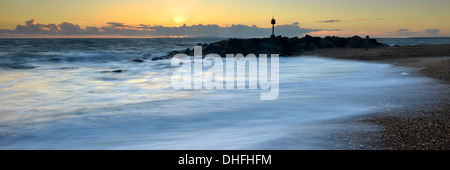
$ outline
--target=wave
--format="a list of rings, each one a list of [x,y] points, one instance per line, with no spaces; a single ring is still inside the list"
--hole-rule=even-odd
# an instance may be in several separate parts
[[[0,63],[0,68],[13,69],[32,69],[36,68],[35,66],[31,66],[25,65],[14,63]]]
[[[21,71],[2,71],[0,78],[0,130],[0,149],[176,149],[289,149],[282,145],[271,145],[273,141],[292,136],[293,130],[297,134],[305,134],[301,139],[295,138],[295,148],[306,146],[313,139],[309,132],[304,130],[308,123],[352,116],[395,107],[408,107],[406,99],[418,96],[410,91],[426,91],[431,80],[406,75],[412,70],[389,65],[314,57],[292,57],[280,59],[280,97],[275,101],[259,101],[260,91],[244,90],[174,90],[171,86],[171,75],[176,68],[170,66],[170,61],[146,62],[136,63],[131,60],[138,58],[142,59],[147,55],[157,56],[169,51],[182,49],[202,41],[195,39],[145,39],[139,40],[117,39],[91,39],[87,40],[71,39],[48,39],[28,40],[13,40],[0,40],[0,66],[5,69],[25,69]]]

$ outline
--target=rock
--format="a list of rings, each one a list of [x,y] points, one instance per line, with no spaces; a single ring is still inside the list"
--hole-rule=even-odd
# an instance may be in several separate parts
[[[139,59],[135,59],[131,61],[135,62],[145,62],[143,60]]]
[[[295,52],[290,54],[291,55],[298,55],[304,52],[305,50],[304,49],[300,49],[296,51]]]
[[[122,72],[123,71],[119,69],[120,70],[114,70],[111,72],[118,73]]]
[[[182,53],[181,51],[172,51],[167,54],[167,58],[171,58],[176,55]]]
[[[154,61],[161,60],[169,58],[166,56],[161,56],[159,57],[155,57],[150,60]]]
[[[350,40],[350,42],[344,47],[347,48],[359,48],[361,45],[361,43],[357,41]]]
[[[191,50],[188,48],[182,52],[185,53],[183,54],[190,55],[191,54]]]
[[[298,37],[294,37],[289,39],[286,41],[290,44],[296,44],[300,43],[300,39]]]
[[[222,50],[224,49],[221,44],[220,44],[216,42],[217,43],[213,43],[204,47],[203,50],[203,52],[205,55],[211,53],[217,53],[217,52]]]
[[[58,58],[50,58],[49,61],[54,62],[59,62],[61,60]]]
[[[258,47],[265,49],[272,50],[270,49],[275,49],[275,45],[271,44],[272,43],[263,42],[261,43],[260,44],[259,42]]]
[[[313,50],[313,48],[312,48],[306,44],[300,43],[298,44],[296,44],[295,49],[296,49],[295,52],[300,51],[302,52],[308,50]]]
[[[334,37],[325,38],[326,39],[333,43],[334,44],[338,47],[345,47],[349,41],[349,39],[348,38],[344,38],[338,37],[332,36]]]
[[[378,40],[374,39],[369,39],[369,47],[376,47],[374,48],[379,47],[384,47],[389,46],[387,44],[383,44],[376,41]]]
[[[229,54],[236,54],[244,52],[243,51],[242,47],[238,46],[236,46],[232,48],[228,51],[226,52]]]
[[[177,54],[182,53],[179,51],[171,51],[167,53],[166,53],[169,58],[169,56],[172,57]]]
[[[308,44],[312,42],[312,44],[313,42],[315,46],[318,46],[319,42],[321,39],[320,37],[313,37],[308,35],[304,35],[306,36],[300,39],[300,43]]]
[[[350,42],[344,47],[347,48],[360,48],[362,44],[362,43],[358,41],[350,40]]]
[[[353,36],[355,37],[352,37],[350,41],[349,41],[345,47],[346,48],[359,48],[364,47],[363,40],[362,38],[358,36]]]
[[[271,52],[269,50],[265,49],[257,49],[255,53],[255,55],[264,54],[270,54]]]
[[[283,45],[282,44],[278,44],[275,48],[275,50],[273,50],[271,54],[279,54],[279,56],[286,56],[286,53]]]
[[[256,53],[258,49],[258,46],[252,46],[248,48],[243,48],[243,50],[242,54],[246,56],[247,55],[251,53],[256,54],[254,55],[258,55]]]
[[[281,56],[286,56],[297,55],[305,51],[323,48],[334,48],[338,47],[357,48],[365,47],[366,40],[356,36],[350,38],[346,38],[333,36],[328,36],[324,38],[318,37],[313,37],[309,35],[306,35],[302,38],[295,37],[291,38],[279,36],[268,38],[258,38],[242,39],[232,38],[208,44],[197,43],[197,46],[202,46],[202,55],[205,56],[209,54],[214,53],[224,57],[228,54],[236,54],[241,53],[245,55],[252,53],[256,55],[263,54],[278,54]],[[182,53],[190,56],[194,56],[194,50],[189,48],[179,51],[172,51],[167,53],[166,56],[156,57],[152,58],[153,61],[172,58],[174,55]],[[369,39],[369,47],[374,47],[387,46],[387,45],[379,43],[374,39]]]
[[[223,48],[221,44],[217,43],[213,43],[209,45],[211,48],[216,49],[222,49]]]
[[[254,38],[249,38],[251,39],[245,39],[242,43],[242,48],[246,49],[249,48],[255,48],[256,46],[256,42],[257,44],[258,39]]]
[[[313,50],[310,47],[302,43],[298,43],[300,44],[295,44],[295,45],[291,50],[287,51],[287,52],[288,57],[290,55],[298,55],[305,51],[306,50]]]
[[[283,39],[283,37],[281,36],[277,36],[269,39],[269,43],[275,44],[279,44],[282,43]]]
[[[337,46],[333,43],[330,41],[326,39],[323,39],[319,41],[319,48],[336,48]]]
[[[320,48],[315,44],[316,43],[310,42],[308,45],[308,47],[312,49],[312,50]]]
[[[300,39],[299,38],[299,43],[308,44],[312,41],[312,37],[309,35],[305,35],[305,37],[304,37]]]
[[[217,54],[222,57],[226,57],[227,52],[224,50],[217,50],[219,51],[215,51],[214,54]],[[206,53],[205,56],[207,55]],[[210,52],[209,54],[211,54]]]

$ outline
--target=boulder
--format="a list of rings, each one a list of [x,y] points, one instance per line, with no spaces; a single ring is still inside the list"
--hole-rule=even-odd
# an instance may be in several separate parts
[[[348,38],[344,38],[338,37],[332,36],[334,37],[325,38],[326,39],[333,43],[334,44],[338,47],[345,47],[349,41],[349,39]]]
[[[187,48],[187,49],[183,51],[184,54],[189,55],[191,54],[191,49]],[[193,50],[192,49],[192,51],[193,51]]]
[[[221,46],[219,43],[213,43],[211,44],[210,44],[204,47],[203,49],[203,53],[207,54],[210,53],[216,53],[218,51],[223,50],[222,44]]]
[[[245,55],[252,53],[256,55],[263,54],[278,54],[281,56],[286,56],[297,55],[305,51],[321,48],[334,48],[338,47],[355,48],[360,48],[365,47],[366,40],[358,36],[347,38],[332,36],[328,36],[324,38],[318,37],[313,37],[309,35],[305,35],[303,38],[295,37],[291,38],[279,36],[267,38],[258,38],[242,39],[232,38],[208,44],[197,43],[197,46],[202,46],[202,55],[205,56],[209,54],[214,53],[224,57],[228,54],[236,54],[241,53]],[[194,55],[194,50],[189,48],[184,50],[167,52],[166,56],[155,57],[151,59],[153,61],[172,58],[175,55],[180,53],[192,56]],[[387,46],[378,42],[374,39],[369,39],[369,47],[376,47]]]
[[[284,38],[280,35],[281,36],[277,36],[269,39],[269,43],[275,44],[279,44],[282,43],[283,39]]]
[[[159,57],[155,57],[150,60],[154,61],[161,60],[169,58],[166,56],[161,56]]]
[[[312,50],[314,49],[309,46],[303,43],[300,43],[295,45],[295,50],[292,51],[292,53],[297,54],[303,52],[307,50]]]
[[[59,62],[61,60],[58,58],[50,58],[49,61],[54,62]]]
[[[260,54],[265,54],[269,55],[271,52],[271,51],[266,49],[260,48],[261,49],[257,49],[254,54],[258,56]]]
[[[145,62],[143,60],[139,59],[134,59],[131,61],[136,62]]]
[[[318,49],[319,47],[314,43],[313,42],[309,42],[308,47],[312,49],[310,50]]]
[[[298,37],[294,37],[289,39],[288,38],[287,43],[292,44],[296,44],[300,43],[300,39]]]
[[[258,51],[258,46],[251,46],[247,48],[243,48],[242,54],[246,56],[247,55],[251,53],[256,54],[257,49]]]
[[[350,40],[349,43],[344,47],[347,48],[360,48],[362,46],[362,42],[355,40]]]
[[[257,40],[258,39],[245,39],[242,43],[242,48],[254,48],[256,46]]]
[[[170,58],[172,58],[174,55],[182,53],[181,51],[172,51],[168,53],[167,52],[167,57]]]
[[[272,54],[279,54],[279,56],[286,56],[285,48],[284,48],[282,44],[278,44],[275,48],[271,53]]]
[[[345,47],[346,48],[361,48],[365,46],[365,44],[364,46],[365,42],[362,38],[358,36],[353,36],[355,37],[352,37]]]
[[[299,38],[299,43],[308,44],[311,42],[312,42],[312,37],[309,35],[305,35],[305,37],[304,37],[300,39]]]
[[[271,50],[271,49],[275,49],[275,45],[271,43],[265,42],[261,42],[263,43],[259,43],[258,46],[260,48]]]
[[[330,41],[326,39],[323,39],[319,41],[319,48],[336,48],[337,46],[333,43]]]
[[[369,47],[376,47],[374,48],[379,47],[384,47],[389,46],[387,44],[383,44],[376,41],[378,40],[374,39],[369,39]]]

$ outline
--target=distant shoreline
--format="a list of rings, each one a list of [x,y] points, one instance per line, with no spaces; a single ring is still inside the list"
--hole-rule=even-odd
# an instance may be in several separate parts
[[[364,144],[366,147],[360,149],[368,149],[416,150],[450,150],[450,135],[449,137],[450,122],[450,45],[420,45],[416,46],[393,46],[377,48],[368,50],[362,49],[335,48],[323,49],[318,49],[302,53],[302,55],[311,55],[343,59],[349,59],[387,63],[399,66],[412,67],[419,69],[415,74],[417,76],[427,76],[438,80],[442,86],[436,86],[434,93],[440,94],[421,98],[416,105],[398,110],[394,109],[389,111],[376,113],[360,117],[350,119],[348,123],[355,123],[362,122],[383,127],[383,130],[379,133],[370,132],[354,134],[340,134],[344,137],[351,138],[352,142]],[[413,93],[421,93],[419,92],[410,92]]]

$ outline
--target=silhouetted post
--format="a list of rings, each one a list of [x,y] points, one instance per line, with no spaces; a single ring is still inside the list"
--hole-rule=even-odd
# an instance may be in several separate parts
[[[272,33],[271,37],[275,37],[274,32],[274,26],[276,23],[275,18],[274,20],[274,16],[271,21],[272,27]]]
[[[369,50],[369,36],[366,36],[366,50]]]

